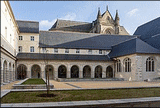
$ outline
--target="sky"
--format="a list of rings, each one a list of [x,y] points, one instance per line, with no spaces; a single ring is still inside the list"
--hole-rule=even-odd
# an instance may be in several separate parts
[[[10,4],[16,20],[17,20],[38,21],[40,25],[39,29],[42,30],[46,30],[50,29],[57,19],[71,20],[74,21],[87,22],[91,23],[92,21],[96,20],[99,6],[100,8],[101,14],[105,12],[106,10],[107,5],[108,5],[108,9],[110,12],[113,18],[115,18],[116,11],[117,9],[119,14],[120,20],[120,25],[125,27],[125,28],[129,33],[131,35],[134,33],[138,26],[139,26],[150,21],[159,17],[160,17],[160,1],[10,1]]]

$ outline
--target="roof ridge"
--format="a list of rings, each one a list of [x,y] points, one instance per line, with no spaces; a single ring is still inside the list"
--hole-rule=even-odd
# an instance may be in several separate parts
[[[85,23],[89,23],[91,22],[87,22],[75,21],[62,19],[58,19],[58,20],[67,21],[76,22]]]
[[[38,22],[39,24],[39,21],[33,21],[29,20],[31,21],[27,20],[17,20],[15,21],[27,22]]]

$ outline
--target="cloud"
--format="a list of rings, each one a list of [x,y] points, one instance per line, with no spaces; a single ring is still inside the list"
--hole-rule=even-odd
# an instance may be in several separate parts
[[[58,19],[53,19],[52,21],[46,20],[41,20],[40,23],[40,30],[47,30],[51,28],[56,21]],[[59,18],[59,19],[68,20],[75,20],[76,16],[76,14],[74,13],[68,13],[63,17]]]
[[[140,11],[136,8],[132,10],[127,13],[128,16],[130,17],[136,14],[137,11]]]

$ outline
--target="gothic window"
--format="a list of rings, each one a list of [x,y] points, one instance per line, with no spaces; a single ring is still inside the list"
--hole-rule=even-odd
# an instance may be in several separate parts
[[[124,60],[124,66],[125,72],[131,72],[131,59],[127,58]]]
[[[150,57],[148,59],[147,57],[146,64],[146,72],[154,72],[154,59]]]
[[[121,64],[120,60],[117,60],[117,64],[116,62],[117,66],[117,72],[121,72]]]

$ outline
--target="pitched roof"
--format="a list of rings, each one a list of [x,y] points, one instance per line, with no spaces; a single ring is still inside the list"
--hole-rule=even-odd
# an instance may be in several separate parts
[[[49,31],[56,30],[70,31],[81,32],[89,32],[92,27],[92,23],[83,22],[73,21],[67,20],[63,20],[57,19],[57,20],[53,26],[49,29]]]
[[[46,44],[49,48],[49,46],[53,46],[55,45],[64,43],[78,40],[91,37],[96,36],[101,34],[87,33],[81,33],[69,32],[65,32],[49,31],[40,31],[39,36],[39,43],[40,47],[46,46]]]
[[[72,37],[76,38],[74,37],[76,36],[77,38],[77,34],[72,34],[74,35],[67,38],[70,41],[66,42],[59,44],[52,45],[54,44],[47,44],[46,42],[44,46],[44,44],[40,44],[40,47],[46,47],[61,48],[73,48],[88,49],[111,49],[111,46],[120,42],[122,42],[135,37],[136,36],[120,35],[97,35],[88,37],[75,40],[74,40],[70,40],[70,38],[72,39]],[[88,35],[87,33],[86,35]],[[82,36],[84,36],[83,34]],[[52,40],[54,40],[53,38]]]
[[[51,54],[35,53],[18,53],[17,55],[17,59],[20,60],[45,60],[43,59],[50,60],[85,60],[90,61],[88,60],[101,61],[108,61],[112,59],[108,58],[108,56],[104,55],[85,55],[69,54]]]
[[[31,21],[24,21],[16,20],[17,23],[20,31],[20,33],[39,33],[39,22]]]
[[[149,44],[155,48],[159,49],[160,51],[160,34],[156,34],[158,35],[153,36],[150,38],[145,39],[144,41]]]
[[[109,55],[111,58],[116,57],[127,55],[132,54],[139,53],[156,54],[160,54],[160,50],[157,49],[151,46],[145,42],[138,38],[134,38],[134,39],[129,40],[122,43],[118,44],[114,46],[112,46],[112,49],[110,53],[109,54]]]
[[[160,34],[160,17],[157,18],[153,20],[138,27],[134,34],[135,35],[141,35],[141,37],[139,37],[143,40],[151,37],[152,36],[159,34]]]

